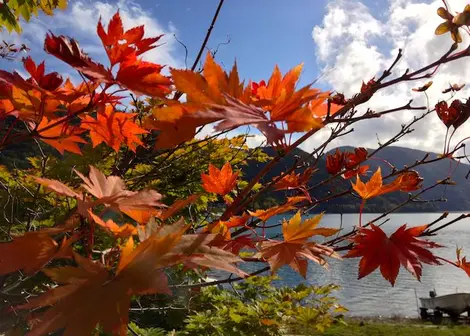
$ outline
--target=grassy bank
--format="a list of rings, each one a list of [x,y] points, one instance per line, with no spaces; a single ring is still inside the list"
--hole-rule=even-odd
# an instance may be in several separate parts
[[[333,326],[324,333],[323,336],[380,336],[384,335],[403,336],[470,336],[470,325],[441,325],[437,326],[430,323],[424,323],[412,320],[408,321],[401,321],[397,322],[393,321],[359,321],[353,320],[347,322],[348,326],[340,325]]]

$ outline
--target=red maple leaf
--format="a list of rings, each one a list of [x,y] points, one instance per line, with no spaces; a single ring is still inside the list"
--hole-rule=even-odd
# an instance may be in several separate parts
[[[304,188],[309,181],[314,171],[315,170],[310,167],[300,174],[294,172],[285,175],[274,184],[273,187],[276,190],[287,190]]]
[[[383,277],[390,282],[393,286],[398,275],[400,264],[419,280],[422,274],[422,263],[434,265],[440,265],[439,260],[427,249],[432,248],[442,247],[436,243],[418,238],[428,226],[426,225],[410,228],[406,228],[406,224],[400,227],[389,237],[384,233],[380,227],[371,224],[370,228],[359,228],[358,234],[353,238],[354,246],[345,256],[347,258],[362,257],[359,264],[359,279],[368,275],[379,267]]]
[[[358,175],[365,175],[367,172],[369,168],[369,166],[367,165],[362,165],[364,166],[359,166],[358,168],[346,171],[343,175],[344,180],[345,179],[349,179]]]
[[[101,64],[95,62],[81,50],[78,44],[75,40],[65,36],[56,36],[49,32],[46,36],[44,48],[46,52],[69,64],[77,70],[83,73],[89,79],[107,83],[112,83],[114,80],[111,72],[108,70]]]
[[[335,154],[328,154],[326,158],[326,168],[329,174],[334,175],[341,171],[342,170],[344,165],[345,157],[344,153],[339,151],[337,148]]]
[[[90,130],[90,137],[92,141],[93,147],[95,147],[101,143],[104,142],[117,152],[124,142],[129,148],[131,150],[135,152],[136,147],[143,144],[137,135],[145,134],[149,132],[139,127],[133,120],[136,114],[130,113],[116,112],[111,104],[103,107],[101,107],[97,114],[97,120],[88,115],[83,117],[82,128]]]
[[[63,82],[63,80],[59,73],[55,72],[50,73],[45,75],[45,63],[43,62],[37,66],[30,56],[23,59],[24,67],[32,77],[28,80],[40,88],[50,91],[54,91],[60,87]]]
[[[158,46],[153,43],[156,43],[163,35],[151,38],[144,38],[145,31],[144,26],[138,26],[125,31],[124,30],[122,21],[119,12],[116,12],[109,22],[107,32],[105,30],[100,20],[97,27],[97,32],[105,48],[111,63],[111,67],[123,61],[135,51],[137,56]]]
[[[116,77],[118,84],[138,94],[143,94],[154,97],[164,97],[171,91],[170,86],[172,83],[169,77],[164,76],[160,73],[163,68],[161,65],[143,61],[137,58],[135,51],[126,58],[126,60],[120,63],[120,67]]]
[[[346,153],[345,160],[345,167],[349,169],[355,168],[357,166],[361,163],[366,160],[368,153],[366,149],[362,147],[360,147],[354,149],[354,153],[350,152]]]

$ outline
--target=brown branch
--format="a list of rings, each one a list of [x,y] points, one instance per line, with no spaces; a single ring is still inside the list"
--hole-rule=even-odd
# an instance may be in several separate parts
[[[435,233],[463,219],[470,217],[470,213],[466,213],[468,214],[462,214],[458,217],[452,220],[447,223],[440,226],[432,230],[429,230],[429,226],[428,229],[420,236],[430,236],[435,235]]]
[[[328,123],[345,122],[356,122],[362,120],[376,118],[378,118],[384,115],[404,110],[425,110],[428,108],[424,106],[415,107],[411,106],[412,99],[405,105],[397,108],[386,110],[385,111],[376,113],[372,112],[365,113],[364,115],[358,117],[352,118],[337,118],[339,119],[332,118],[332,119],[328,121]]]

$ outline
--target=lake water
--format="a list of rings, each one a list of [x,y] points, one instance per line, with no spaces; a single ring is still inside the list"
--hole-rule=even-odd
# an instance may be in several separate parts
[[[357,280],[359,258],[329,261],[329,271],[314,263],[310,263],[307,279],[303,278],[288,267],[284,267],[277,273],[281,278],[280,284],[291,286],[301,283],[320,285],[334,283],[341,286],[341,290],[336,292],[336,296],[345,307],[349,309],[349,315],[364,316],[392,316],[417,317],[417,307],[415,291],[418,297],[429,297],[429,291],[435,289],[438,295],[448,294],[458,292],[470,292],[470,279],[464,271],[451,265],[433,266],[423,265],[423,275],[420,283],[409,272],[401,268],[394,288],[382,277],[378,269],[364,279]],[[457,246],[463,248],[465,253],[470,257],[470,219],[466,218],[440,231],[438,235],[431,239],[446,247],[432,250],[437,255],[455,262],[455,250]],[[389,221],[381,228],[388,233],[392,232],[401,225],[407,223],[409,227],[430,223],[439,217],[441,213],[390,214]],[[343,231],[348,233],[358,222],[358,214],[343,214]],[[341,220],[339,214],[330,214],[323,217],[321,226],[339,228]],[[283,217],[290,218],[290,214],[271,218],[269,225],[279,223]],[[363,218],[363,224],[379,215],[378,214],[364,214]],[[256,270],[260,266],[251,264],[243,268],[248,271]],[[461,214],[451,213],[448,218],[440,223],[445,223]],[[270,234],[280,233],[281,228],[272,228]]]

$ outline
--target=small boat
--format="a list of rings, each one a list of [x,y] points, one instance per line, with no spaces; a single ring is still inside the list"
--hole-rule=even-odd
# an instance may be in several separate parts
[[[429,309],[434,311],[434,315],[441,317],[444,312],[453,318],[458,318],[459,315],[467,311],[470,311],[470,293],[457,293],[439,296],[437,296],[435,292],[431,290],[429,298],[420,298],[421,305],[420,310],[422,319],[426,319],[428,317],[427,310]]]

